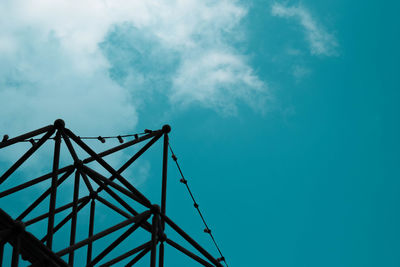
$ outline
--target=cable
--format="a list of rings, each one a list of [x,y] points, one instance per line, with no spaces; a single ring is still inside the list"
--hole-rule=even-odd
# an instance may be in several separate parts
[[[182,171],[177,158],[173,151],[172,147],[171,146],[169,142],[168,145],[172,155],[171,156],[172,158],[175,162],[179,172],[181,176],[180,182],[184,184],[185,185],[194,204],[193,204],[199,215],[205,227],[204,232],[210,235],[211,238],[213,242],[221,257],[217,259],[219,262],[223,261],[227,267],[228,267],[228,265],[225,258],[222,253],[206,221],[201,211],[200,211],[198,202],[195,199],[186,179],[185,178]]]
[[[141,133],[131,134],[122,135],[114,136],[100,136],[96,137],[92,136],[77,136],[82,140],[98,140],[102,143],[106,143],[106,139],[118,139],[119,142],[122,143],[124,142],[123,138],[132,137],[133,137],[136,139],[140,138],[138,137],[152,132],[151,130],[147,130],[146,128],[145,132]],[[22,140],[18,142],[30,142],[33,146],[35,143],[35,142],[40,140],[40,138],[29,138],[31,139]],[[2,142],[8,139],[8,135],[7,138],[4,137]],[[53,137],[48,138],[53,140],[56,138],[54,137]]]

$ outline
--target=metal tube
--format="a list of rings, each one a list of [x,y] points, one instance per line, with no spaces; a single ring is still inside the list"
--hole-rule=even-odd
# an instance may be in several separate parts
[[[160,130],[156,130],[158,131],[153,131],[153,132],[147,135],[142,136],[137,139],[130,141],[118,146],[112,148],[108,150],[102,152],[97,154],[99,157],[103,157],[111,154],[131,146],[146,140],[159,134],[163,131]],[[82,161],[85,163],[88,163],[94,161],[95,159],[96,158],[92,156]]]
[[[26,133],[8,140],[4,142],[0,142],[0,149],[11,145],[24,140],[35,136],[46,132],[54,129],[54,127],[53,125],[49,125],[42,128]]]
[[[123,241],[136,230],[140,227],[141,223],[149,218],[151,214],[147,214],[149,215],[143,217],[138,221],[131,227],[106,248],[94,259],[87,265],[89,266],[94,266],[117,246]]]
[[[149,208],[151,208],[151,202],[141,193],[126,180],[113,168],[88,146],[83,142],[73,133],[68,129],[64,129],[66,130],[66,134],[70,137],[83,149],[90,155],[95,158],[95,160],[113,175],[115,175],[118,180],[131,191],[141,200],[140,202],[145,206]]]
[[[127,218],[131,218],[132,216],[126,212],[116,206],[105,199],[97,195],[96,198],[98,200],[104,204],[105,205],[117,212],[123,216]]]
[[[19,258],[21,242],[19,234],[17,234],[15,243],[13,247],[12,254],[12,261],[11,266],[14,267],[18,267]]]
[[[49,215],[48,211],[47,213],[43,214],[28,221],[24,222],[25,226],[28,226],[32,224],[42,220],[48,217]],[[75,202],[71,202],[67,204],[56,209],[55,208],[55,212],[56,214],[69,208],[73,206]],[[78,198],[77,204],[79,204],[83,202],[88,200],[90,197],[88,196],[86,196],[79,199]]]
[[[205,266],[209,267],[213,267],[215,266],[211,264],[206,261],[195,254],[186,249],[175,242],[169,239],[166,239],[166,242],[173,247],[178,250]]]
[[[51,190],[51,188],[49,188],[37,199],[22,213],[18,216],[16,220],[21,221],[36,207],[50,194]],[[59,185],[66,180],[73,171],[75,169],[72,169],[68,171],[57,181],[57,185]]]
[[[90,238],[93,236],[94,228],[95,210],[95,203],[94,199],[91,201],[90,212],[89,227],[88,238]],[[87,266],[91,260],[92,256],[92,242],[91,240],[88,244],[87,253]]]
[[[69,139],[69,138],[62,129],[60,130],[63,140],[64,140],[68,150],[69,150],[70,153],[75,163],[76,162],[79,160],[74,148],[73,147]]]
[[[39,142],[34,145],[19,159],[0,177],[0,184],[1,184],[23,163],[43,144],[54,132],[54,129],[52,129],[44,135],[39,141]]]
[[[150,266],[152,267],[156,267],[156,257],[158,238],[158,220],[159,218],[157,213],[153,214],[152,224],[152,228],[151,253],[151,261]]]
[[[119,262],[119,261],[123,260],[128,257],[135,254],[140,251],[146,248],[151,246],[151,241],[149,241],[119,256],[99,266],[102,267],[108,267]]]
[[[160,135],[157,135],[151,140],[147,143],[133,156],[118,170],[119,175],[120,174],[125,170],[145,152],[149,148],[162,136],[162,134],[158,134]],[[113,179],[116,177],[112,176],[108,179]]]
[[[137,262],[151,250],[151,245],[146,248],[140,253],[132,260],[127,264],[126,263],[125,267],[130,267],[132,266]]]
[[[219,267],[223,267],[216,259],[203,248],[193,239],[177,225],[169,218],[165,215],[160,215],[164,217],[166,223],[169,225],[179,234],[195,248],[203,255],[209,260],[217,266]]]
[[[100,174],[97,175],[90,175],[89,176],[93,181],[99,185],[99,187],[96,192],[101,192],[102,188],[103,189],[122,206],[125,208],[134,215],[138,214],[139,213],[135,210],[119,196],[113,191],[109,188],[97,178],[103,177],[104,181],[111,182],[105,178]],[[146,231],[151,232],[151,226],[148,222],[144,222],[142,226]],[[83,169],[92,171],[92,174],[93,174],[97,173],[95,172],[91,169],[83,165]],[[131,196],[131,192],[127,190],[123,188],[123,192],[125,190],[125,192],[129,193],[129,196]],[[82,175],[86,174],[82,170]],[[117,187],[121,187],[118,184]],[[115,184],[114,182],[111,183]]]
[[[75,175],[74,187],[73,202],[72,214],[71,223],[70,243],[70,247],[71,246],[75,244],[76,233],[77,215],[77,205],[79,194],[79,187],[80,177],[79,172],[80,171],[76,170]],[[69,259],[68,263],[72,266],[74,265],[74,251],[71,251],[69,255]]]
[[[112,197],[124,207],[134,215],[135,215],[139,214],[125,202],[125,201],[109,188],[104,185],[101,181],[100,179],[99,179],[95,176],[90,176],[89,174],[89,176],[93,181],[99,185],[99,189],[101,188],[103,189]],[[82,174],[84,174],[83,171]],[[99,191],[98,189],[97,191]]]
[[[162,241],[160,242],[159,253],[159,267],[163,267],[164,265],[164,242]]]
[[[161,212],[164,216],[165,215],[166,209],[166,198],[167,178],[167,173],[168,153],[168,135],[166,132],[164,135],[163,153],[162,182],[162,191],[161,208]],[[163,218],[161,218],[162,226],[164,230],[165,224]]]
[[[54,220],[55,214],[54,212],[56,204],[57,183],[58,175],[59,160],[61,139],[60,131],[57,131],[55,138],[54,158],[53,163],[53,174],[51,184],[50,202],[49,207],[49,212],[47,233],[47,240],[46,244],[49,249],[52,249],[53,234]]]
[[[4,248],[4,244],[0,244],[0,266],[3,266],[3,260]]]
[[[55,233],[61,228],[70,220],[72,216],[72,212],[71,212],[58,224],[54,227],[54,229],[53,233]],[[78,213],[89,201],[90,200],[85,200],[78,206],[77,211]],[[47,238],[47,233],[41,240],[41,242],[44,242]]]
[[[28,187],[36,184],[46,180],[52,177],[53,173],[51,172],[37,178],[31,180],[27,182],[9,189],[4,191],[0,193],[0,198],[4,197],[11,194],[19,191],[24,189]],[[63,170],[59,170],[59,174],[70,170],[74,168],[72,165],[65,168]]]
[[[90,242],[96,241],[97,240],[120,229],[132,223],[134,223],[140,220],[144,217],[148,216],[151,212],[152,211],[146,211],[134,217],[128,219],[105,230],[94,235],[71,246],[60,251],[55,254],[61,257],[73,250],[75,250],[81,247],[86,245]]]
[[[84,181],[86,186],[88,189],[90,194],[94,194],[94,190],[90,182],[85,173],[81,172],[81,170],[79,170],[82,177]]]
[[[140,203],[141,203],[141,199],[140,199],[134,194],[130,191],[126,189],[112,181],[111,181],[99,173],[88,167],[84,165],[82,167],[87,174],[93,179],[95,180],[96,178],[100,180],[105,184],[111,186],[132,199]],[[103,184],[103,190],[105,186]]]
[[[107,187],[100,181],[95,177],[91,177],[92,180],[97,183],[100,187],[98,188],[97,192],[101,191],[99,189],[103,189],[120,204],[127,210],[136,216],[139,213],[135,210],[129,205],[120,197],[113,191],[109,188]],[[148,222],[144,222],[142,226],[146,231],[151,232],[151,226]]]

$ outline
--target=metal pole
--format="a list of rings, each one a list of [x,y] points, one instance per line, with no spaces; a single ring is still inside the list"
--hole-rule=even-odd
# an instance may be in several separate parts
[[[148,216],[151,212],[152,211],[146,211],[134,217],[128,219],[105,230],[94,235],[90,237],[75,244],[56,253],[56,255],[61,256],[62,256],[68,253],[73,250],[75,250],[81,247],[86,245],[91,242],[95,241],[122,228],[132,223],[135,223],[140,220],[144,217]]]
[[[167,178],[168,156],[168,148],[169,138],[168,134],[171,130],[171,127],[168,125],[164,125],[162,129],[164,133],[163,152],[162,178],[162,183],[161,204],[161,212],[164,216],[166,212],[166,204],[167,184]],[[164,265],[164,241],[162,238],[161,241],[159,249],[159,267],[163,267]],[[161,235],[164,235],[165,223],[165,222],[162,216],[161,219]]]
[[[166,243],[190,257],[203,265],[209,267],[213,267],[215,266],[211,264],[206,261],[188,250],[181,246],[175,242],[169,239],[166,239]]]
[[[32,224],[42,220],[48,217],[49,215],[48,211],[47,213],[41,215],[29,220],[29,221],[24,222],[25,226],[28,226]],[[71,202],[54,210],[56,214],[69,208],[73,207],[74,203],[75,202]],[[77,200],[77,204],[79,204],[86,201],[90,198],[88,195]]]
[[[12,257],[12,261],[11,266],[14,267],[18,267],[19,258],[20,248],[21,242],[19,234],[17,234],[16,241],[15,240],[15,245],[13,246]]]
[[[87,265],[89,266],[93,266],[95,265],[109,253],[124,240],[136,230],[139,228],[142,223],[150,217],[150,214],[144,217],[143,217],[138,221],[131,227],[106,248],[94,259]]]
[[[151,261],[150,266],[152,267],[156,267],[156,256],[157,252],[158,234],[158,220],[159,218],[157,213],[155,213],[153,214],[152,225],[152,231],[151,256]]]
[[[70,247],[71,246],[75,244],[76,233],[77,215],[77,209],[79,194],[79,187],[80,177],[79,172],[80,171],[76,170],[75,175],[74,187],[73,200],[72,214],[71,223],[70,243]],[[68,260],[69,265],[73,266],[74,264],[74,251],[71,251],[69,255],[69,262]]]
[[[16,143],[22,141],[23,141],[34,136],[44,133],[53,129],[54,127],[53,125],[49,125],[44,127],[27,133],[16,137],[8,140],[4,142],[0,142],[0,149]]]
[[[39,141],[39,142],[35,144],[19,159],[0,177],[0,184],[2,184],[12,173],[30,157],[50,136],[54,133],[54,129],[52,129],[44,135]]]
[[[36,207],[50,194],[51,190],[51,188],[50,188],[47,190],[37,199],[23,212],[18,216],[16,220],[21,221]],[[59,185],[67,179],[73,171],[75,169],[71,169],[65,173],[57,182],[57,185]]]
[[[151,246],[151,241],[149,241],[119,256],[101,265],[100,267],[108,267],[119,262],[119,261],[123,260],[128,257],[131,256],[144,249]]]
[[[151,250],[151,245],[150,245],[140,253],[132,260],[127,264],[126,265],[125,267],[130,267],[132,266],[137,262],[145,255]]]
[[[60,150],[61,138],[60,133],[58,130],[55,137],[54,159],[53,162],[53,175],[51,183],[51,191],[50,195],[49,216],[48,222],[47,247],[52,250],[53,233],[54,221],[55,212],[54,214],[56,203],[57,184],[58,174],[59,162]]]
[[[177,225],[170,219],[167,216],[163,215],[162,215],[164,218],[167,224],[169,225],[188,242],[195,248],[203,255],[209,260],[217,266],[219,267],[223,267],[216,259],[203,248],[193,239]]]
[[[113,168],[106,162],[96,153],[87,145],[83,142],[73,133],[68,129],[65,129],[66,134],[73,139],[75,143],[76,143],[84,150],[90,155],[95,158],[95,160],[113,175],[115,175],[118,180],[131,191],[140,199],[140,203],[145,206],[149,208],[151,208],[151,202],[140,192],[133,186],[124,178]]]
[[[31,180],[27,182],[14,187],[6,190],[0,193],[0,198],[4,197],[11,194],[19,191],[24,189],[28,187],[36,184],[46,180],[52,177],[53,173],[52,172],[47,174]],[[70,170],[74,168],[72,165],[67,168],[66,167],[63,171],[59,170],[59,174]]]
[[[92,199],[90,209],[89,229],[88,237],[89,239],[92,238],[94,230],[95,209],[95,203],[94,199]],[[88,244],[87,253],[87,266],[90,262],[92,257],[92,242],[91,240]]]

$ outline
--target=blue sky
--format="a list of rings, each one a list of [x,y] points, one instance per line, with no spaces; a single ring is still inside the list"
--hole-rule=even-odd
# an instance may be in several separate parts
[[[0,11],[0,131],[11,136],[51,123],[58,117],[64,118],[69,128],[82,135],[108,135],[140,131],[145,128],[157,129],[166,123],[172,125],[171,142],[217,240],[230,266],[328,266],[400,266],[400,188],[399,61],[400,32],[397,11],[400,5],[394,1],[379,3],[375,1],[247,1],[46,1],[34,2],[20,1],[1,1]],[[202,228],[174,167],[170,164],[168,212],[184,228],[216,255],[211,243],[202,232]],[[148,156],[132,174],[141,177],[132,182],[155,200],[160,186],[157,156]],[[167,255],[168,266],[198,266],[170,251]],[[10,165],[10,154],[2,153],[0,159],[3,168]],[[37,158],[29,167],[37,173]],[[111,159],[117,164],[124,155]],[[15,152],[7,151],[15,157],[22,148]],[[100,150],[102,144],[93,143]]]

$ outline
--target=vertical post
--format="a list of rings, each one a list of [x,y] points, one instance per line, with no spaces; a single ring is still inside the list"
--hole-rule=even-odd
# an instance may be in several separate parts
[[[1,242],[0,247],[0,266],[3,266],[3,260],[4,248],[4,244],[5,243]]]
[[[20,242],[21,242],[19,234],[17,234],[16,241],[16,242],[13,248],[12,255],[12,261],[11,266],[14,267],[18,267],[19,260],[20,246]]]
[[[161,209],[161,213],[165,215],[166,209],[166,195],[167,179],[167,175],[168,147],[168,135],[165,131],[164,135],[163,152],[163,157],[162,176],[162,184]],[[162,220],[162,225],[164,228],[165,223],[163,219]]]
[[[49,213],[47,235],[47,246],[50,250],[52,249],[53,233],[54,224],[55,210],[56,203],[57,181],[58,177],[59,161],[60,149],[61,137],[60,132],[61,131],[57,130],[55,138],[54,158],[53,161],[53,174],[51,182],[51,189],[50,198]]]
[[[152,223],[152,231],[151,250],[151,261],[150,266],[152,267],[156,267],[156,254],[158,239],[158,223],[159,215],[156,213],[153,214]]]
[[[71,246],[75,244],[76,234],[77,214],[77,209],[79,194],[79,190],[80,174],[78,168],[75,173],[74,189],[73,198],[72,216],[71,221],[70,243],[70,247]],[[69,262],[68,260],[69,265],[73,266],[74,264],[74,250],[72,250],[69,254]]]
[[[159,254],[159,267],[163,267],[164,265],[164,242],[163,239],[160,243]]]
[[[93,236],[94,226],[95,208],[95,202],[94,197],[91,202],[90,211],[89,230],[88,238],[92,237]],[[88,244],[87,251],[87,265],[91,262],[92,254],[92,242],[91,240]]]
[[[169,139],[168,134],[171,130],[171,127],[168,125],[164,125],[162,129],[163,129],[164,134],[163,151],[163,155],[162,176],[162,185],[161,206],[161,214],[165,215],[166,211],[166,199],[167,179],[167,175],[168,153],[168,147]],[[163,239],[162,237],[159,252],[159,267],[163,267],[164,259],[164,248]],[[165,224],[163,217],[161,217],[161,235],[163,235],[164,234]]]

